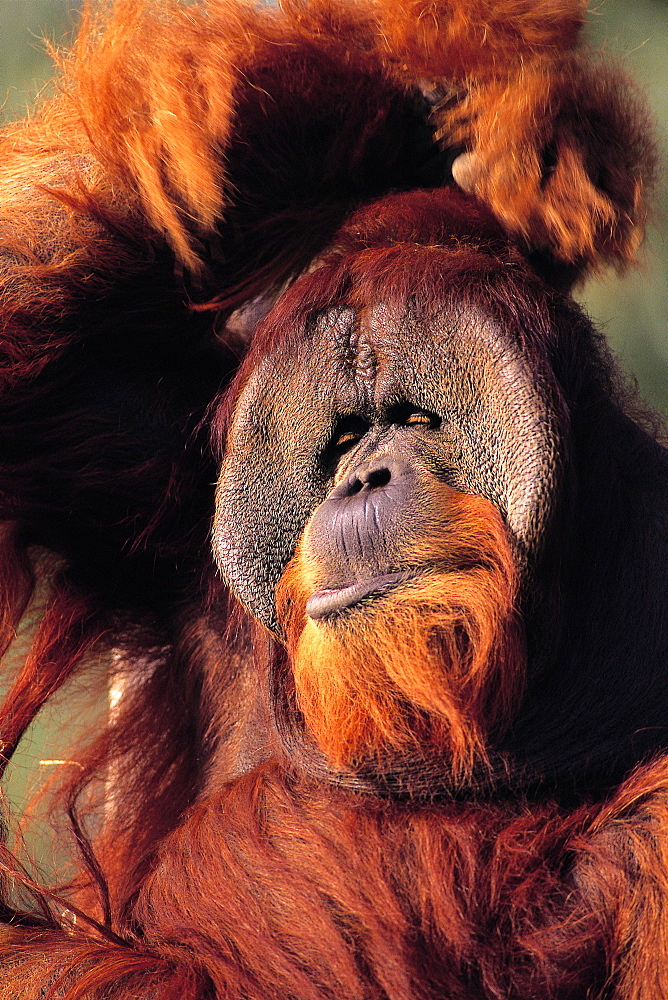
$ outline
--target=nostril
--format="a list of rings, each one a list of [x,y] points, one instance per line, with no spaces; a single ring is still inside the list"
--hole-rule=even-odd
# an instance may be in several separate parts
[[[332,500],[354,497],[364,491],[369,492],[382,489],[390,483],[393,477],[392,469],[388,465],[382,464],[359,468],[354,472],[335,489],[330,496]]]
[[[391,472],[387,467],[373,468],[368,472],[365,478],[365,485],[371,490],[383,488],[391,481]]]

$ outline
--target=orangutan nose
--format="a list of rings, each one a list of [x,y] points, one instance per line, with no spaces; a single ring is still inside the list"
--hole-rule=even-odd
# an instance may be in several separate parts
[[[393,479],[397,480],[401,474],[395,466],[393,475],[392,463],[386,462],[375,462],[366,465],[356,470],[333,490],[327,499],[332,500],[353,497],[361,493],[382,489],[390,484]]]
[[[391,456],[381,456],[356,468],[334,488],[313,515],[307,533],[307,542],[312,555],[322,570],[328,586],[347,584],[386,572],[393,567],[393,550],[400,539],[408,510],[414,506],[418,487],[418,476],[414,467],[404,460]]]

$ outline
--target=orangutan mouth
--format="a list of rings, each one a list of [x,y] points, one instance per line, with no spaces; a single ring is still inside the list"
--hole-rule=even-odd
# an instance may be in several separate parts
[[[306,602],[305,610],[310,617],[315,620],[326,618],[340,613],[362,602],[377,598],[401,584],[414,578],[415,571],[404,571],[387,574],[339,588],[327,588],[316,591]]]

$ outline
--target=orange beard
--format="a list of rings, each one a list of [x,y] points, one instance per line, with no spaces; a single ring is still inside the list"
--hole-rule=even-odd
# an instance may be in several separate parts
[[[487,738],[505,728],[519,700],[524,676],[524,648],[514,609],[516,590],[514,562],[501,516],[489,501],[440,484],[428,517],[429,534],[407,553],[406,566],[427,568],[418,576],[388,593],[327,620],[315,621],[305,614],[305,602],[318,588],[318,568],[310,559],[303,540],[277,586],[277,611],[285,633],[294,679],[296,700],[307,728],[319,747],[336,766],[354,766],[386,762],[397,756],[438,754],[449,759],[454,781],[462,782],[470,778],[475,762],[487,762]]]

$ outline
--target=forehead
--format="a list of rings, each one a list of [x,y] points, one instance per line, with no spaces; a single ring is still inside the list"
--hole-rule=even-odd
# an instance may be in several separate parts
[[[410,308],[381,303],[358,309],[346,306],[328,309],[309,319],[300,335],[289,335],[259,363],[241,393],[233,425],[266,425],[275,410],[285,410],[288,401],[294,421],[301,411],[357,412],[374,420],[395,403],[409,401],[436,410],[447,417],[449,407],[461,413],[462,406],[483,394],[486,388],[498,390],[503,383],[514,383],[518,393],[529,377],[536,379],[535,362],[531,372],[516,337],[480,308],[452,300],[426,318]]]

